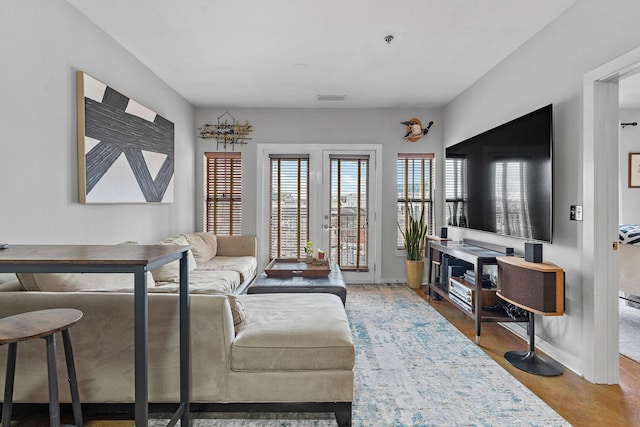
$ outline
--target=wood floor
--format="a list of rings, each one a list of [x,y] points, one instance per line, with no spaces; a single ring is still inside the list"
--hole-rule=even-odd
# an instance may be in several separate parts
[[[553,408],[575,427],[606,426],[640,426],[640,364],[620,355],[620,380],[618,385],[594,385],[566,368],[563,375],[555,377],[541,377],[518,370],[505,361],[503,356],[506,351],[527,349],[529,344],[496,323],[483,323],[480,347],[522,383]],[[475,340],[475,326],[473,320],[447,302],[431,300],[430,304],[457,328],[471,340]],[[125,427],[133,426],[133,421],[93,420],[88,418],[84,425],[88,427]],[[17,426],[45,425],[49,420],[45,417],[30,417],[11,424]],[[418,294],[426,300],[423,290],[417,290]]]
[[[511,350],[528,350],[528,343],[496,323],[483,323],[480,347],[489,355],[534,393],[552,407],[575,427],[590,426],[640,426],[640,364],[620,355],[620,379],[618,385],[607,385],[593,384],[568,369],[559,377],[545,377],[529,374],[511,366],[503,357],[504,353]],[[470,339],[475,341],[475,322],[448,302],[431,300],[430,304],[457,328]],[[417,293],[426,300],[426,296],[421,289]]]

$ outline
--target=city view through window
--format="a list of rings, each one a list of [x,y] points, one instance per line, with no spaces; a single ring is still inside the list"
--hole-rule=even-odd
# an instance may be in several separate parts
[[[368,188],[369,158],[364,156],[360,158],[338,157],[330,159],[330,212],[326,227],[328,247],[322,247],[324,242],[314,242],[314,250],[323,249],[331,261],[336,263],[344,270],[367,271],[369,259],[368,236]],[[270,254],[271,258],[304,258],[303,248],[309,240],[309,201],[311,196],[309,188],[309,162],[307,157],[275,156],[271,159],[271,181]]]

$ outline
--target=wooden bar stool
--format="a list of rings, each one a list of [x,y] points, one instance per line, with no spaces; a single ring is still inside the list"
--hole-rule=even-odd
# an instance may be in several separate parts
[[[7,358],[6,376],[2,415],[2,426],[10,426],[13,401],[13,390],[15,371],[17,347],[17,342],[30,340],[36,338],[43,338],[46,342],[47,363],[48,369],[49,404],[50,422],[52,427],[60,427],[60,418],[56,358],[56,348],[55,333],[61,332],[62,334],[72,401],[72,406],[75,425],[81,427],[83,424],[69,329],[81,319],[83,315],[81,311],[74,309],[48,309],[19,314],[0,319],[0,345],[9,344]]]

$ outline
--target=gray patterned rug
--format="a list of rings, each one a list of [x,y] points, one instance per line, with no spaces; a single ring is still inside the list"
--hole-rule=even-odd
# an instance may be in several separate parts
[[[353,408],[353,426],[379,427],[396,426],[569,426],[564,419],[514,378],[405,285],[348,285],[347,308],[356,349],[355,384]],[[269,414],[207,414],[193,414],[193,425],[203,427],[223,426],[228,427],[273,426],[284,427],[337,426],[333,414],[299,414],[291,413]]]

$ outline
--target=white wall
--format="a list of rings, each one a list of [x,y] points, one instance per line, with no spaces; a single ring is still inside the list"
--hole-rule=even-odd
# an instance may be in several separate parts
[[[0,197],[0,241],[14,243],[115,243],[125,240],[137,240],[144,243],[153,242],[174,232],[192,230],[194,226],[194,178],[193,171],[194,131],[193,108],[123,48],[63,0],[32,0],[28,1],[4,1],[0,3]],[[163,205],[83,205],[78,202],[75,70],[82,70],[175,123],[176,174],[175,179],[175,203]]]
[[[637,24],[637,18],[640,14],[640,2],[633,0],[582,0],[575,5],[463,93],[445,108],[445,128],[444,145],[448,146],[547,104],[554,103],[554,231],[552,244],[544,244],[544,259],[555,263],[564,268],[566,276],[566,312],[564,316],[539,319],[536,331],[538,336],[544,339],[550,353],[575,371],[583,373],[586,369],[587,352],[593,350],[584,344],[593,333],[592,312],[583,308],[593,303],[593,290],[588,287],[593,278],[584,276],[581,255],[581,222],[569,222],[569,205],[581,203],[583,174],[590,174],[581,165],[582,87],[584,74],[640,45],[640,28]],[[512,246],[522,251],[523,242],[482,233],[474,233],[457,229],[451,232],[457,238],[466,236]],[[585,216],[594,212],[584,212]]]
[[[377,166],[382,168],[382,181],[379,186],[382,197],[382,211],[379,217],[382,222],[382,255],[381,276],[383,281],[405,281],[404,258],[396,252],[396,202],[397,192],[396,161],[398,152],[442,152],[442,137],[443,127],[441,123],[442,111],[438,109],[233,109],[229,111],[239,122],[249,121],[253,127],[252,141],[236,150],[242,151],[243,171],[243,234],[256,234],[256,205],[255,186],[258,179],[257,173],[256,144],[329,144],[333,145],[350,144],[383,144],[382,160]],[[405,127],[400,123],[417,116],[424,124],[431,120],[436,121],[427,136],[416,143],[403,142]],[[196,176],[203,176],[203,152],[216,150],[216,141],[198,139],[196,143]],[[201,126],[205,123],[216,123],[217,119],[226,110],[208,109],[196,109],[196,125]],[[203,179],[197,179],[198,208],[196,213],[198,227],[203,228]],[[435,220],[442,223],[442,216]],[[438,158],[436,168],[440,166]]]
[[[640,188],[628,188],[628,157],[629,153],[640,153],[640,125],[637,126],[627,126],[620,129],[620,160],[619,164],[620,174],[620,191],[619,206],[620,224],[640,224]],[[621,109],[619,113],[619,118],[621,122],[636,122],[640,123],[640,109]]]

